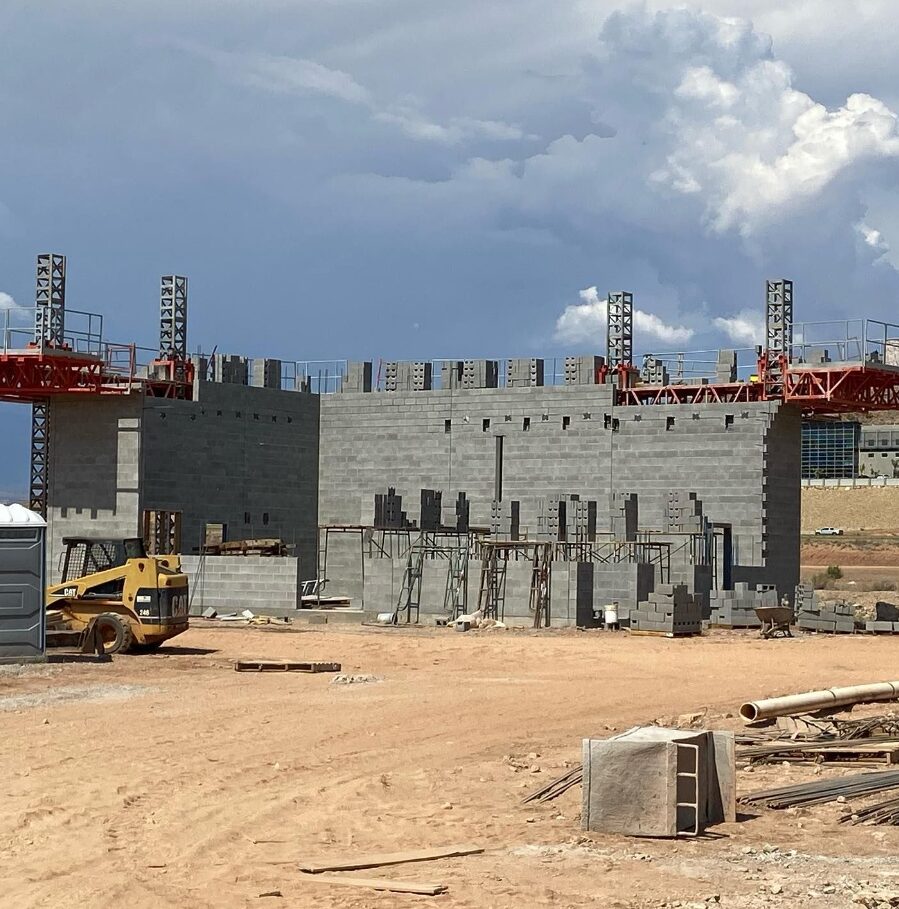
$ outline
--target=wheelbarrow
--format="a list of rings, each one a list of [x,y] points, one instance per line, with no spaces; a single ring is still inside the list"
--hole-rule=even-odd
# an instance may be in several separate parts
[[[755,612],[761,623],[759,634],[761,638],[770,639],[778,636],[787,637],[793,637],[790,628],[793,618],[793,609],[789,606],[763,606],[755,608]]]

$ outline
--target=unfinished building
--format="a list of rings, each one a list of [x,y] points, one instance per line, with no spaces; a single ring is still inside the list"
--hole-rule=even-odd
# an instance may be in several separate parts
[[[632,294],[611,293],[605,356],[393,363],[340,363],[316,373],[295,363],[223,355],[187,356],[187,281],[175,275],[162,278],[159,356],[143,367],[100,338],[79,339],[64,323],[64,257],[41,257],[34,339],[17,344],[7,329],[0,376],[0,398],[33,402],[35,417],[32,444],[32,506],[47,515],[51,578],[64,536],[134,536],[178,524],[166,543],[181,550],[200,594],[243,577],[253,607],[297,608],[306,582],[307,601],[325,592],[350,598],[354,609],[412,622],[478,608],[487,614],[546,625],[591,624],[609,601],[617,601],[624,619],[655,590],[684,584],[707,619],[713,590],[770,588],[790,596],[799,578],[800,425],[803,413],[896,407],[899,397],[893,326],[867,322],[856,353],[837,361],[793,343],[791,282],[767,282],[768,346],[752,356],[749,376],[733,351],[716,352],[706,376],[691,375],[684,355],[646,355],[641,371],[632,364]],[[248,557],[239,570],[202,555],[210,540],[259,538],[281,539],[295,554],[276,571]],[[58,276],[54,297],[41,291],[49,267]]]

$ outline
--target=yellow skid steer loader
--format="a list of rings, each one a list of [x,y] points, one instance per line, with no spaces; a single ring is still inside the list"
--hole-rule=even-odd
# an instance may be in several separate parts
[[[149,651],[188,629],[188,577],[182,573],[179,555],[147,556],[143,540],[139,538],[113,539],[63,538],[65,548],[61,582],[48,587],[46,601],[48,631],[91,632],[102,640],[105,653]]]

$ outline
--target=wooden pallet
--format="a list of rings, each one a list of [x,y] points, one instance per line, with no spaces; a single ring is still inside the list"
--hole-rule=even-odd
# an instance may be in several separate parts
[[[269,671],[288,672],[292,671],[312,673],[323,672],[341,672],[341,664],[334,662],[309,661],[273,660],[237,660],[234,664],[235,670],[239,672],[260,672]]]

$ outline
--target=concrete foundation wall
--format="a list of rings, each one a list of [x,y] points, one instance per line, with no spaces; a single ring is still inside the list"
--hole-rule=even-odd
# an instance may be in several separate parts
[[[180,401],[146,398],[143,425],[143,509],[182,510],[182,550],[187,553],[198,551],[207,522],[226,523],[226,539],[279,538],[295,546],[303,574],[315,578],[317,521],[319,397],[308,394],[228,384],[198,383],[198,401]]]

